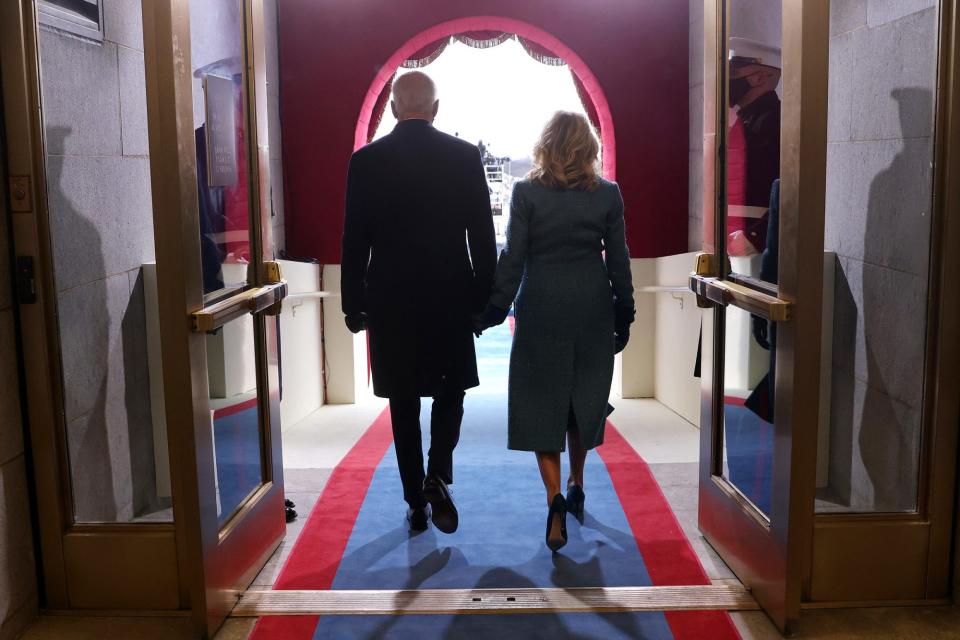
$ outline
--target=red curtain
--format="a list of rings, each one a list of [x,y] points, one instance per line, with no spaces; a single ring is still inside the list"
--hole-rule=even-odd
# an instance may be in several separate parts
[[[385,85],[378,98],[373,111],[371,120],[368,124],[367,141],[368,143],[372,141],[380,124],[392,91],[392,86],[396,73]]]
[[[402,68],[412,69],[424,67],[430,64],[438,58],[449,44],[451,38],[442,38],[427,45],[410,56],[407,60],[402,63]]]
[[[592,99],[579,78],[575,72],[571,68],[571,76],[582,105],[591,123],[598,134],[601,132],[601,124],[599,120],[598,114]]]
[[[548,49],[537,43],[517,35],[518,40],[528,54],[541,63],[552,66],[561,66],[567,64],[564,60]],[[571,67],[570,73],[582,105],[590,121],[598,135],[602,131],[595,105],[580,79]]]
[[[471,31],[458,34],[454,36],[457,40],[471,47],[483,49],[497,46],[503,43],[512,37],[512,34],[498,31],[491,31]]]
[[[548,49],[534,42],[522,37],[517,36],[518,40],[528,54],[537,61],[550,66],[561,66],[566,64],[564,60]]]

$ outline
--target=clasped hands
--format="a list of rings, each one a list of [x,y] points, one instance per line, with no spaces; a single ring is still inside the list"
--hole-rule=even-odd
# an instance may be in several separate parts
[[[473,315],[473,331],[475,336],[479,338],[485,330],[503,323],[506,319],[509,313],[509,309],[504,309],[489,303],[482,313]]]
[[[489,303],[482,313],[474,315],[474,335],[479,338],[485,330],[503,323],[509,314],[509,309],[504,309]],[[615,338],[615,353],[619,353],[624,350],[629,340],[630,333],[629,328],[630,324],[629,319],[622,317],[618,312],[615,324],[614,340]]]
[[[509,309],[504,309],[489,303],[484,311],[473,316],[473,331],[476,337],[480,337],[484,331],[494,326],[498,326],[504,322],[509,314]],[[624,350],[629,340],[630,334],[629,327],[631,323],[620,318],[619,313],[615,325],[614,339],[615,343],[615,353],[619,353]],[[356,334],[367,329],[367,313],[361,312],[356,314],[352,314],[345,317],[345,324],[352,333]]]

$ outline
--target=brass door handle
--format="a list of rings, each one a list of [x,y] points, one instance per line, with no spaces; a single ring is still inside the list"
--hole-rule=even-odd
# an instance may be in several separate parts
[[[288,288],[285,279],[279,282],[245,290],[241,293],[191,314],[193,332],[207,332],[214,331],[231,321],[248,313],[256,314],[263,312],[269,315],[276,315],[280,307],[280,303],[287,295]]]
[[[775,322],[784,322],[791,319],[792,311],[792,303],[779,298],[750,288],[743,285],[713,277],[706,277],[692,273],[689,278],[689,288],[701,298],[706,299],[714,303],[726,306],[732,305],[753,314]]]

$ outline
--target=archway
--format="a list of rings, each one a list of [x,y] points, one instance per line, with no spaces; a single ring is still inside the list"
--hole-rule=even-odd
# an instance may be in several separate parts
[[[607,99],[597,78],[582,59],[570,48],[551,34],[528,23],[519,20],[498,16],[477,16],[443,22],[418,33],[398,48],[380,69],[370,86],[364,99],[357,122],[353,148],[358,149],[367,143],[369,127],[384,89],[404,62],[413,54],[431,43],[443,38],[467,31],[501,31],[525,38],[549,50],[564,60],[580,81],[595,110],[599,124],[601,142],[603,147],[603,174],[607,179],[616,180],[616,143],[613,120]]]

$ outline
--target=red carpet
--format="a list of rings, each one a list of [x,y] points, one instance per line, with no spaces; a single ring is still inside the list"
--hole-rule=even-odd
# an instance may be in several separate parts
[[[393,440],[388,408],[374,422],[334,470],[282,569],[273,588],[280,590],[322,590],[330,588],[369,486],[374,472]],[[250,638],[254,640],[292,640],[312,638],[319,618],[315,616],[289,616],[285,617],[266,617],[259,619]]]
[[[596,449],[607,468],[654,586],[706,585],[712,583],[702,566],[647,464],[615,428],[608,421],[604,444]],[[740,637],[727,613],[722,611],[665,612],[669,626],[676,640]]]

